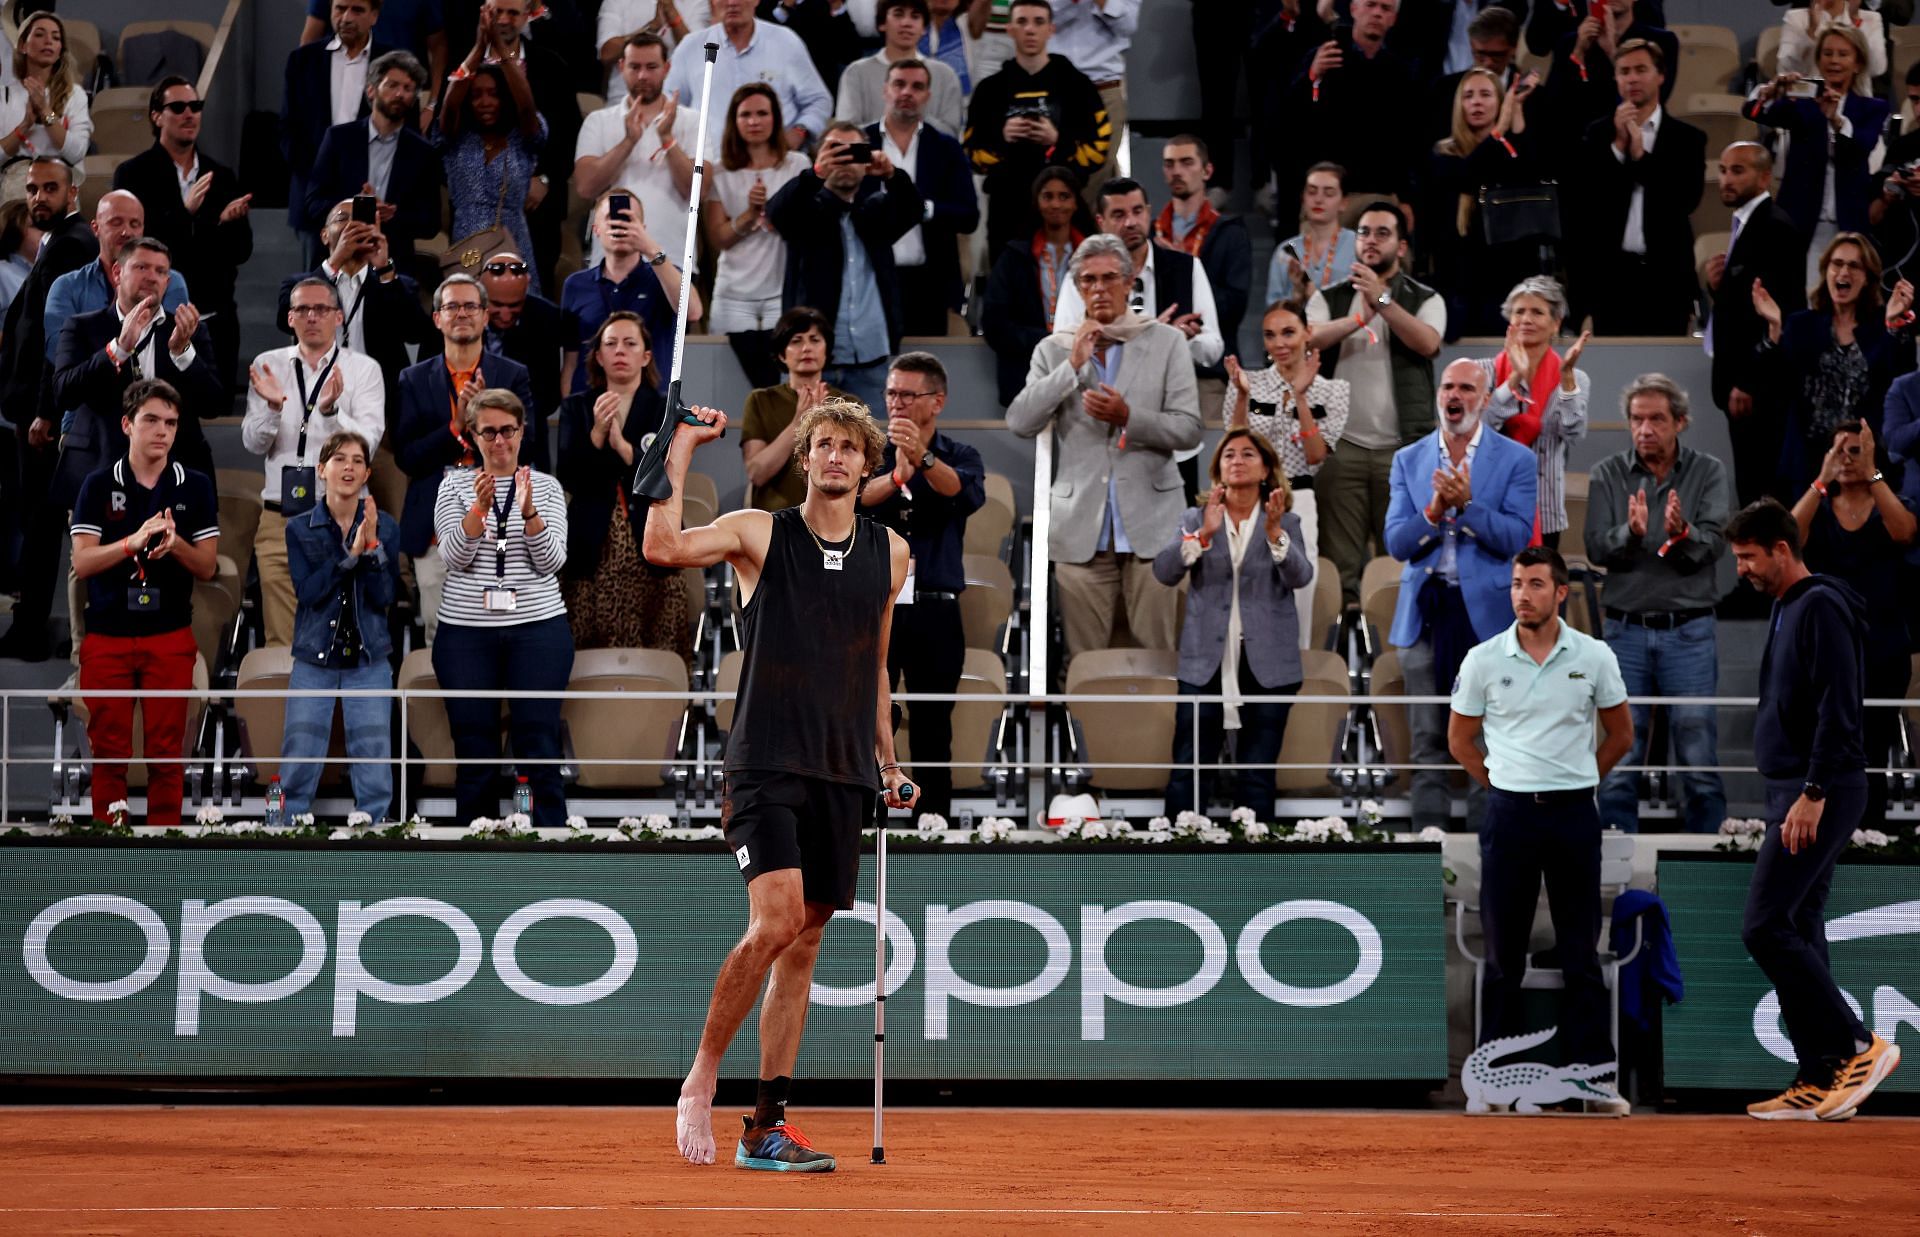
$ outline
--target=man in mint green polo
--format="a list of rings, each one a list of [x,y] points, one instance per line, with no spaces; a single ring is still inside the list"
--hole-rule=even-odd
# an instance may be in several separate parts
[[[1487,958],[1482,993],[1481,1042],[1524,1032],[1521,986],[1540,886],[1544,878],[1564,983],[1559,1043],[1568,1062],[1591,1065],[1613,1062],[1608,998],[1595,950],[1601,914],[1599,883],[1602,830],[1594,797],[1600,780],[1630,749],[1633,727],[1624,684],[1612,649],[1558,619],[1568,591],[1568,568],[1557,550],[1533,545],[1514,558],[1509,596],[1517,621],[1505,631],[1468,651],[1452,691],[1448,736],[1452,756],[1490,792],[1481,831],[1481,918]],[[1627,1110],[1609,1083],[1610,1111]]]

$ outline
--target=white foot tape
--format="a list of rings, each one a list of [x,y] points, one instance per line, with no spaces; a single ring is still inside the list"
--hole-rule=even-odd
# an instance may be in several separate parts
[[[714,1163],[716,1146],[713,1132],[710,1102],[691,1097],[682,1097],[678,1103],[676,1123],[676,1137],[679,1150],[690,1164],[706,1165]]]

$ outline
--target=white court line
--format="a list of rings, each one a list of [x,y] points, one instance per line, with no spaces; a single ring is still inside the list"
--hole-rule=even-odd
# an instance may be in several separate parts
[[[362,1205],[269,1206],[32,1207],[0,1207],[0,1214],[130,1214],[432,1212],[673,1212],[677,1213],[939,1215],[972,1216],[1147,1216],[1249,1218],[1294,1217],[1350,1217],[1472,1219],[1563,1218],[1556,1212],[1448,1212],[1360,1209],[1282,1209],[1015,1208],[697,1205],[647,1204],[573,1205],[442,1205],[368,1204]]]

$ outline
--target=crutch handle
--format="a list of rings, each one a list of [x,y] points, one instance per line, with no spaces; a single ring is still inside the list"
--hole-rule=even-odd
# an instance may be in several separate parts
[[[905,804],[910,804],[917,793],[917,787],[909,781],[901,783],[896,793],[899,799]]]

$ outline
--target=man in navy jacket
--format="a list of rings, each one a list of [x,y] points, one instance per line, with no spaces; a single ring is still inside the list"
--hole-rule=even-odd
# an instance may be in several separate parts
[[[351,108],[357,119],[366,117],[370,101],[358,84],[369,80],[371,62],[393,49],[370,39],[380,5],[374,0],[338,0],[329,7],[333,38],[305,43],[287,57],[281,119],[280,150],[289,170],[289,221],[303,245],[304,264],[312,268],[322,260],[318,223],[308,223],[301,213],[306,195],[309,171],[313,166],[322,139],[337,117]]]
[[[911,58],[894,62],[888,69],[884,86],[887,108],[884,120],[866,126],[866,139],[910,177],[922,200],[922,222],[892,246],[900,292],[902,333],[910,335],[945,335],[948,331],[948,312],[961,309],[963,294],[959,258],[959,237],[972,233],[980,223],[980,212],[967,155],[958,141],[923,122],[930,89],[930,74],[922,60]]]
[[[372,110],[356,120],[328,128],[318,146],[311,169],[306,174],[305,197],[292,203],[306,225],[318,232],[337,203],[370,190],[379,201],[378,220],[394,256],[404,268],[409,267],[416,243],[441,231],[442,160],[437,149],[410,124],[419,93],[428,86],[426,71],[409,52],[390,52],[376,60],[370,70],[367,91]]]

